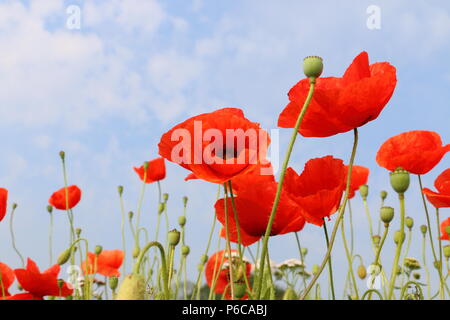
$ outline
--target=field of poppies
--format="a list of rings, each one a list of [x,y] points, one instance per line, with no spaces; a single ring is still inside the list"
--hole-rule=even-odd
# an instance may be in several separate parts
[[[23,256],[15,243],[13,218],[17,205],[8,201],[8,188],[0,188],[0,223],[10,223],[11,243],[23,265],[12,265],[5,261],[0,262],[0,296],[2,300],[173,300],[227,299],[232,300],[317,300],[326,298],[326,291],[331,299],[342,299],[335,289],[337,281],[344,282],[344,299],[359,300],[405,300],[448,299],[450,295],[448,280],[450,273],[450,217],[443,216],[439,209],[450,207],[450,168],[439,174],[433,186],[422,185],[422,176],[430,172],[450,150],[450,144],[444,145],[438,132],[414,130],[391,137],[381,145],[375,159],[378,165],[390,172],[390,183],[380,195],[381,205],[370,212],[367,201],[369,169],[355,163],[355,156],[360,151],[358,129],[378,117],[393,95],[397,84],[396,68],[388,62],[369,63],[368,52],[360,52],[340,77],[321,77],[324,63],[319,56],[305,57],[303,68],[306,77],[290,88],[286,108],[278,110],[278,127],[293,130],[289,144],[282,146],[281,167],[275,172],[268,158],[271,137],[259,124],[246,118],[242,109],[224,108],[190,118],[162,134],[158,147],[160,157],[146,162],[134,169],[143,186],[135,212],[125,212],[122,195],[124,188],[119,185],[117,192],[122,216],[121,233],[112,236],[122,237],[122,247],[113,250],[91,245],[79,228],[74,212],[82,197],[82,190],[68,181],[66,169],[66,153],[60,152],[64,185],[49,197],[47,210],[50,215],[49,252],[51,266],[38,266],[32,257]],[[186,180],[199,179],[211,184],[211,192],[217,192],[217,200],[214,206],[215,218],[205,248],[194,248],[203,252],[196,279],[188,279],[186,267],[191,248],[185,242],[186,212],[178,217],[178,224],[169,228],[167,220],[168,194],[162,193],[159,182],[166,178],[166,160],[186,168]],[[353,147],[348,152],[348,159],[339,159],[331,155],[310,159],[299,173],[288,165],[292,156],[303,151],[296,142],[298,136],[324,138],[353,131]],[[369,225],[372,260],[364,266],[361,256],[354,251],[353,225],[349,199],[360,197],[364,205]],[[415,212],[425,217],[426,224],[419,226],[423,245],[414,252],[423,252],[422,257],[409,257],[414,219],[407,215],[405,194],[413,178],[418,180],[421,189],[411,191],[420,195],[424,205]],[[309,268],[303,263],[308,250],[300,245],[299,236],[307,223],[322,229],[328,250],[320,253],[322,262]],[[277,265],[269,258],[270,238],[289,233],[296,235],[298,250],[294,258]],[[141,225],[141,214],[145,188],[149,184],[156,184],[159,190],[158,221],[154,226]],[[56,209],[66,214],[70,241],[63,252],[53,253],[52,218]],[[332,256],[337,236],[342,237],[346,257]],[[344,278],[333,273],[333,264],[338,260],[348,268]],[[399,210],[383,205],[388,193],[398,198]],[[213,250],[211,240],[217,223],[221,225],[218,249]],[[62,265],[73,270],[69,279],[62,279]],[[394,259],[387,259],[383,252],[394,245]],[[149,241],[148,227],[157,232],[154,241]],[[328,288],[321,288],[318,279],[327,278]],[[133,243],[125,243],[125,233],[133,236]],[[203,232],[194,226],[189,226],[190,232]],[[396,231],[390,226],[394,222],[400,226]],[[257,245],[256,253],[249,249],[250,245]],[[124,261],[133,268],[126,271]],[[189,199],[183,198],[185,210]],[[364,279],[364,287],[356,278]],[[425,278],[417,270],[424,270]],[[431,276],[439,280],[433,284]],[[425,252],[431,253],[426,261]]]

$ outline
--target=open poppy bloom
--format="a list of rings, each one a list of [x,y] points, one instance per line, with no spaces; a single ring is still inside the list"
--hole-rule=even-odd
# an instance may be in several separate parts
[[[7,208],[7,202],[8,194],[8,190],[3,188],[0,188],[0,221],[2,221],[6,214]]]
[[[449,235],[446,231],[446,228],[450,226],[450,218],[447,218],[447,219],[441,222],[441,228],[440,226],[442,237],[441,235],[441,240],[450,240]]]
[[[411,173],[421,175],[426,174],[436,166],[446,153],[450,151],[450,145],[443,146],[441,138],[436,132],[430,131],[423,131],[417,130],[402,133],[386,140],[377,152],[376,160],[379,165],[392,172],[399,167],[404,169]]]
[[[76,185],[72,185],[67,187],[67,192],[68,196],[66,200],[66,188],[62,188],[52,194],[49,200],[50,205],[51,205],[57,209],[62,210],[67,210],[71,209],[77,205],[81,198],[81,191]]]
[[[339,207],[345,186],[345,180],[347,171],[342,160],[334,158],[330,155],[325,157],[312,159],[306,163],[303,172],[299,176],[293,169],[288,168],[284,183],[290,195],[302,210],[303,215],[307,222],[320,226],[324,225],[324,218],[336,212]]]
[[[275,180],[273,176],[252,174],[246,174],[239,177],[236,182],[232,181],[233,192],[237,194],[234,198],[239,225],[240,237],[241,243],[245,246],[251,245],[265,235],[266,230],[276,193],[278,184]],[[279,235],[302,230],[305,223],[302,210],[286,190],[286,182],[285,182],[275,218],[271,231],[271,236]],[[226,203],[227,205],[228,227],[230,241],[238,242],[238,231],[231,199],[229,196]],[[226,227],[225,212],[225,199],[219,199],[215,205],[216,214],[217,218],[225,228]],[[221,236],[226,237],[226,233],[223,228]]]
[[[357,191],[361,185],[366,185],[368,181],[368,177],[370,172],[368,168],[362,166],[354,165],[352,167],[352,172],[350,186],[349,194],[348,199],[352,199],[355,195],[355,191]],[[345,166],[346,170],[344,187],[344,191],[345,191],[347,179],[348,170],[348,166]]]
[[[18,281],[22,287],[27,293],[19,295],[12,299],[37,300],[43,300],[43,297],[48,296],[57,296],[66,297],[72,294],[73,290],[64,282],[60,288],[58,285],[58,275],[60,271],[60,266],[56,264],[51,267],[42,273],[40,271],[35,262],[29,258],[27,260],[27,265],[26,269],[15,269],[14,271]]]
[[[0,299],[10,296],[9,289],[15,279],[14,271],[8,266],[5,264],[0,262]]]
[[[367,52],[361,52],[353,61],[341,78],[331,77],[317,78],[313,97],[299,129],[299,133],[306,137],[326,137],[345,132],[361,126],[372,120],[376,119],[390,99],[396,86],[396,68],[387,62],[375,63],[370,66]],[[294,128],[299,114],[304,104],[310,87],[309,79],[303,79],[294,86],[288,93],[290,103],[285,108],[280,115],[278,121],[278,126],[284,128]]]
[[[166,175],[166,171],[164,158],[159,157],[155,159],[148,162],[148,166],[147,170],[145,170],[143,164],[142,166],[138,168],[134,167],[135,172],[137,173],[142,181],[144,181],[144,175],[145,177],[145,183],[151,183],[162,180],[164,179]]]
[[[247,173],[265,157],[270,140],[266,131],[262,130],[258,123],[254,123],[245,118],[242,110],[235,108],[224,108],[213,112],[199,115],[191,118],[174,127],[162,136],[159,145],[159,154],[168,160],[178,164],[190,171],[199,179],[215,183],[224,183],[236,176]]]
[[[121,250],[103,250],[97,257],[97,262],[96,259],[96,254],[89,252],[88,255],[88,262],[84,261],[82,264],[83,273],[87,273],[91,274],[96,273],[103,275],[107,277],[120,277],[120,273],[119,270],[123,262],[124,256],[124,252]],[[86,272],[86,266],[88,271]]]
[[[228,250],[223,250],[213,254],[209,259],[206,265],[205,270],[205,275],[207,284],[210,288],[213,286],[213,282],[215,278],[217,279],[215,285],[214,292],[217,294],[223,294],[226,289],[225,298],[230,299],[231,297],[229,270]],[[250,277],[251,267],[250,263],[246,263],[246,275],[247,279]],[[231,260],[238,257],[238,252],[235,250],[231,250],[232,257]],[[245,296],[241,299],[246,299],[246,294]]]
[[[450,169],[447,169],[440,174],[435,181],[434,185],[438,192],[435,192],[425,187],[422,191],[426,196],[429,202],[433,204],[434,207],[439,208],[443,208],[450,207]]]

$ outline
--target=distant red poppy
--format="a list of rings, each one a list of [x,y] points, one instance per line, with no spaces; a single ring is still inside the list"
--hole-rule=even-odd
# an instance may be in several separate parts
[[[72,294],[73,290],[69,288],[67,283],[64,283],[60,288],[58,285],[58,275],[60,271],[60,265],[54,265],[42,273],[40,271],[35,262],[28,257],[26,269],[16,269],[14,270],[17,280],[25,291],[27,291],[27,295],[22,296],[28,300],[32,296],[34,300],[42,300],[46,296],[60,296],[65,297]]]
[[[430,131],[411,131],[399,134],[386,140],[377,152],[376,160],[380,166],[392,171],[400,167],[414,174],[422,175],[427,173],[437,165],[446,153],[450,151],[450,145],[443,146],[441,138],[436,132]]]
[[[164,179],[166,175],[166,171],[164,158],[160,157],[155,159],[148,162],[148,167],[146,172],[146,176],[145,183],[151,183],[162,180]],[[145,170],[143,165],[138,168],[134,167],[135,172],[137,173],[142,181],[144,181]]]
[[[441,228],[440,226],[442,237],[441,235],[441,240],[450,240],[449,235],[446,231],[446,227],[450,226],[450,217],[445,220],[441,222]]]
[[[49,200],[50,205],[51,205],[57,209],[62,210],[66,210],[71,209],[77,205],[81,198],[81,191],[76,185],[72,185],[67,187],[68,197],[67,196],[68,202],[68,206],[66,209],[66,188],[62,188],[52,194]]]
[[[376,119],[390,99],[396,86],[396,68],[386,62],[377,63],[370,65],[367,52],[361,52],[353,61],[341,78],[331,77],[317,78],[314,95],[299,130],[300,134],[306,137],[326,137],[345,132],[361,126],[372,120]],[[278,120],[278,126],[285,128],[294,128],[296,121],[305,101],[310,86],[309,79],[304,79],[299,82],[289,91],[288,95],[290,102],[281,113]]]
[[[307,162],[301,175],[298,175],[293,169],[289,168],[286,174],[285,181],[287,191],[302,210],[304,216],[307,222],[320,226],[324,224],[324,218],[329,216],[337,211],[344,190],[345,184],[346,169],[342,160],[334,158],[330,155],[325,157],[312,159]]]
[[[109,277],[115,276],[116,277],[120,277],[120,273],[119,270],[123,262],[124,256],[124,252],[121,250],[103,250],[97,258],[96,266],[95,263],[95,253],[88,252],[88,266],[89,274],[95,273],[97,273]],[[82,269],[86,274],[86,260],[82,264]]]
[[[245,174],[261,161],[259,159],[265,159],[267,147],[270,142],[267,132],[263,131],[257,123],[252,122],[245,118],[242,110],[235,108],[224,108],[213,112],[199,115],[191,118],[177,125],[162,136],[159,145],[159,154],[168,160],[174,162],[191,171],[198,179],[221,184],[241,174]]]
[[[15,279],[14,271],[8,266],[5,264],[0,262],[0,299],[5,297],[10,296],[10,294],[8,290],[14,281]]]
[[[223,250],[213,254],[209,259],[206,265],[205,270],[205,275],[207,284],[211,289],[215,276],[217,279],[214,291],[217,294],[222,294],[226,291],[225,297],[229,299],[231,298],[230,293],[230,285],[229,268],[227,265],[229,262],[228,255],[228,251]],[[251,265],[247,263],[246,266],[246,277],[249,278],[251,270]],[[231,250],[232,255],[237,255],[237,250]]]
[[[237,195],[234,197],[240,229],[241,242],[245,247],[259,240],[265,234],[276,193],[278,184],[272,176],[253,174],[247,174],[239,177],[237,182],[232,184],[234,191]],[[284,234],[292,232],[297,232],[303,229],[305,222],[303,215],[302,210],[286,191],[286,184],[284,184],[280,200],[271,232],[271,236]],[[231,241],[238,242],[238,231],[234,214],[231,198],[228,198],[227,205],[229,237]],[[226,225],[225,214],[225,199],[219,199],[215,205],[217,218],[225,228]],[[222,236],[225,237],[226,233],[222,231]]]
[[[0,188],[0,221],[2,221],[6,214],[7,206],[8,190],[3,188]]]
[[[426,196],[429,202],[433,204],[437,208],[441,208],[450,207],[450,169],[447,169],[439,175],[435,181],[434,185],[438,192],[434,192],[427,188],[423,188],[423,192]]]
[[[361,185],[366,185],[368,181],[368,177],[370,172],[368,168],[362,166],[354,165],[353,164],[352,171],[351,182],[350,184],[349,199],[353,198],[355,196],[355,192],[358,190]],[[345,166],[346,170],[344,187],[344,191],[345,191],[347,179],[348,170],[348,166]]]

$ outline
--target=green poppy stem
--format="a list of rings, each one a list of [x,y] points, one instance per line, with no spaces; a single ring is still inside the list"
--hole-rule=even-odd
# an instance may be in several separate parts
[[[273,223],[275,219],[277,209],[280,201],[282,188],[286,172],[290,158],[298,133],[300,126],[305,115],[309,105],[312,99],[315,87],[315,80],[313,77],[310,81],[310,86],[308,94],[304,104],[294,127],[288,148],[281,169],[280,176],[274,201],[266,230],[264,237],[260,262],[261,262],[260,270],[258,280],[257,288],[256,299],[260,299],[263,278],[264,276],[264,270],[266,257],[268,250],[268,243],[272,228]]]
[[[393,264],[391,274],[391,278],[390,282],[389,289],[388,299],[392,299],[394,293],[395,283],[396,278],[399,265],[398,266],[399,261],[404,240],[404,236],[405,232],[404,233],[405,223],[405,207],[404,194],[400,192],[399,196],[400,208],[400,234],[397,245]]]
[[[332,260],[331,255],[328,261],[329,277],[329,278],[332,296],[332,299],[335,300],[335,294],[333,276],[332,264]],[[326,223],[324,220],[323,228],[327,246],[327,250],[328,249],[330,245],[329,241],[328,232],[326,227]]]
[[[20,252],[17,248],[15,240],[15,237],[13,225],[13,219],[15,211],[17,207],[17,205],[15,204],[13,204],[10,217],[10,222],[9,227],[10,225],[10,229],[12,244],[14,250],[19,257],[21,261],[23,267],[25,267],[25,262],[23,257]]]

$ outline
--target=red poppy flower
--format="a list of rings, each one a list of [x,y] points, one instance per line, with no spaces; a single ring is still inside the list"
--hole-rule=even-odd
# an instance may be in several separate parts
[[[203,114],[193,117],[174,127],[162,136],[159,145],[159,154],[168,160],[174,162],[191,171],[197,178],[216,183],[224,183],[238,175],[246,173],[265,158],[267,147],[270,142],[267,132],[261,129],[258,123],[254,123],[245,118],[242,110],[235,108],[223,108],[210,113]]]
[[[93,272],[100,274],[109,277],[115,276],[116,277],[120,277],[120,273],[119,270],[123,262],[124,256],[124,252],[121,250],[104,250],[98,255],[96,265],[95,267],[95,253],[88,252],[88,266],[89,274],[95,273]],[[86,272],[86,260],[82,264],[83,272],[87,273]]]
[[[26,269],[15,269],[14,271],[18,281],[24,290],[26,290],[29,295],[32,295],[34,300],[42,300],[44,296],[60,296],[65,297],[71,295],[73,291],[68,285],[67,283],[64,283],[61,288],[58,285],[58,275],[60,271],[60,265],[54,265],[42,273],[40,271],[35,262],[28,257]]]
[[[164,179],[166,175],[166,171],[164,158],[159,157],[155,159],[148,162],[148,167],[147,169],[145,183],[151,183],[162,180]],[[143,164],[142,166],[138,168],[134,167],[135,172],[137,173],[142,181],[144,181],[145,170]]]
[[[449,235],[446,231],[446,227],[450,226],[450,217],[445,220],[441,222],[441,228],[440,226],[442,237],[441,235],[441,240],[450,240]]]
[[[272,176],[252,174],[239,176],[238,182],[232,184],[234,191],[237,195],[234,197],[240,229],[241,242],[245,247],[257,241],[265,234],[276,193],[278,184]],[[284,234],[292,232],[297,232],[303,229],[305,222],[301,209],[286,190],[286,185],[284,185],[274,222],[272,226],[271,236]],[[234,214],[231,198],[227,198],[228,228],[230,241],[238,242],[238,231]],[[225,228],[225,199],[219,199],[215,205],[217,218]],[[225,237],[226,233],[222,231],[222,236]]]
[[[4,300],[42,300],[41,298],[37,298],[31,294],[29,293],[20,293],[18,294],[12,295],[5,298]]]
[[[392,171],[400,167],[414,174],[422,175],[427,173],[437,165],[446,153],[450,151],[450,145],[443,146],[441,138],[436,132],[430,131],[411,131],[399,134],[386,140],[377,152],[376,160],[380,166]]]
[[[231,297],[230,292],[230,287],[229,282],[230,282],[228,262],[228,251],[223,250],[213,254],[209,259],[206,265],[205,270],[205,274],[207,285],[211,288],[215,277],[217,278],[214,291],[217,294],[222,294],[226,291],[225,298],[230,299]],[[247,263],[246,266],[246,275],[247,279],[250,277],[251,265]],[[231,250],[232,256],[237,254],[237,250]],[[246,299],[245,295],[242,299]]]
[[[447,169],[438,176],[434,184],[438,192],[434,192],[427,188],[423,188],[423,192],[426,196],[429,202],[433,204],[437,208],[443,208],[450,207],[450,169]]]
[[[299,130],[300,134],[306,137],[326,137],[345,132],[361,126],[377,118],[393,94],[396,84],[396,68],[386,62],[377,63],[370,65],[367,52],[361,52],[353,61],[341,78],[331,77],[317,78],[314,95]],[[288,95],[290,102],[281,113],[278,120],[278,126],[285,128],[294,128],[296,121],[306,99],[309,89],[309,79],[304,79],[299,82],[289,91]]]
[[[0,221],[2,221],[6,214],[7,206],[8,190],[3,188],[0,188]]]
[[[68,206],[66,209],[66,188],[62,188],[52,194],[49,200],[50,205],[51,205],[57,209],[64,210],[71,209],[77,205],[81,198],[81,191],[76,185],[72,185],[67,187],[68,197]]]
[[[312,159],[307,162],[303,171],[300,177],[293,169],[288,168],[285,179],[286,188],[290,195],[302,209],[303,214],[307,222],[320,226],[322,226],[324,222],[323,218],[327,217],[336,212],[339,206],[345,186],[346,169],[342,160],[333,158],[331,155],[325,157]]]
[[[355,192],[358,190],[361,185],[366,185],[368,181],[368,177],[370,172],[368,168],[362,166],[354,165],[353,164],[352,171],[351,182],[350,184],[349,199],[353,198],[355,196]],[[348,166],[345,166],[346,170],[345,177],[344,190],[345,192],[347,178],[348,170]]]
[[[10,296],[8,289],[11,286],[15,279],[14,271],[8,266],[5,264],[0,262],[0,299],[5,297]]]

